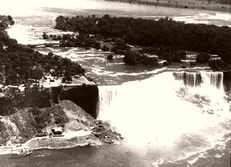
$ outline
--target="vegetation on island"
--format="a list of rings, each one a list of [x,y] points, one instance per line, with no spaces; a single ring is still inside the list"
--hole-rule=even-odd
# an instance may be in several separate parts
[[[14,23],[11,16],[0,16],[0,63],[1,83],[7,85],[18,85],[23,84],[34,83],[43,78],[46,74],[50,74],[55,77],[65,77],[67,78],[76,75],[84,75],[84,69],[77,63],[70,60],[66,58],[62,58],[51,53],[47,55],[40,54],[40,53],[34,50],[28,46],[18,44],[16,40],[9,38],[5,30],[9,25],[13,25]]]
[[[168,18],[164,18],[157,20],[149,20],[140,18],[134,19],[136,18],[113,17],[106,15],[102,17],[97,17],[93,16],[83,17],[84,16],[68,17],[60,16],[56,18],[56,23],[55,28],[66,31],[71,31],[79,33],[78,43],[82,43],[86,44],[89,39],[79,40],[82,36],[86,36],[96,43],[99,41],[106,41],[114,44],[112,49],[108,48],[104,45],[103,50],[110,50],[116,53],[120,53],[125,55],[125,62],[132,64],[136,64],[133,62],[139,62],[139,59],[145,65],[148,61],[143,61],[144,58],[142,53],[149,53],[157,55],[162,59],[168,60],[169,63],[174,62],[180,62],[180,60],[185,58],[185,50],[202,53],[198,57],[198,62],[205,63],[209,61],[207,54],[216,54],[220,57],[222,62],[226,67],[231,64],[231,28],[226,26],[220,27],[214,25],[196,24],[186,24],[183,22],[178,22]],[[143,49],[134,51],[128,47],[128,45],[138,46]],[[122,49],[117,47],[116,42],[119,40],[123,45]],[[74,37],[70,40],[66,40],[65,43],[74,43]],[[79,47],[79,44],[75,45]],[[92,47],[91,43],[89,46]],[[134,60],[131,59],[133,56]]]

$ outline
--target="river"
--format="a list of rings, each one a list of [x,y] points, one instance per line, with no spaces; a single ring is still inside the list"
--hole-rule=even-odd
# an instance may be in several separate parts
[[[124,143],[120,145],[92,146],[53,150],[38,150],[28,157],[13,159],[8,155],[0,156],[0,166],[81,166],[129,167],[176,166],[204,166],[203,163],[212,166],[229,166],[230,152],[230,125],[231,121],[230,104],[230,94],[223,87],[224,74],[195,70],[191,72],[185,72],[177,70],[134,68],[123,65],[123,55],[116,55],[113,61],[106,61],[106,53],[94,49],[49,47],[37,49],[44,54],[51,51],[60,56],[69,58],[81,64],[87,71],[87,75],[93,78],[99,85],[99,113],[98,118],[110,122],[125,138]],[[0,10],[15,17],[16,24],[8,30],[10,36],[17,39],[20,44],[37,44],[47,42],[42,39],[42,32],[58,32],[53,28],[57,15],[88,15],[95,14],[99,15],[108,14],[116,16],[123,16],[140,17],[154,19],[167,16],[176,20],[195,23],[213,24],[221,26],[230,24],[230,14],[226,13],[203,10],[181,9],[130,4],[115,2],[107,2],[99,0],[70,0],[66,1],[58,0],[51,0],[47,1],[41,0],[36,3],[24,0],[19,2],[8,0],[5,7],[0,6]]]

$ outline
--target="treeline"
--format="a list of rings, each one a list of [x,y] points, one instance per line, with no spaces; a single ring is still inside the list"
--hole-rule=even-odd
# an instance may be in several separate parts
[[[0,23],[5,25],[3,30],[0,30],[0,79],[1,83],[8,85],[14,85],[37,82],[40,79],[46,75],[44,74],[50,74],[55,77],[62,77],[69,78],[75,75],[84,75],[84,69],[77,63],[73,62],[66,58],[62,58],[51,53],[47,55],[43,55],[27,46],[22,45],[18,44],[16,40],[10,39],[5,30],[9,25],[14,23],[10,16],[4,17],[6,16],[0,16]]]
[[[0,15],[0,30],[5,30],[9,25],[13,25],[14,23],[13,18],[12,17],[8,15],[9,16],[4,15]]]
[[[0,115],[8,115],[12,114],[16,112],[16,109],[31,108],[48,108],[52,106],[51,102],[52,96],[51,98],[51,94],[48,89],[42,89],[38,86],[40,85],[33,85],[33,87],[27,86],[25,89],[24,93],[20,92],[20,91],[18,88],[10,87],[5,90],[4,91],[4,95],[6,96],[0,97]]]
[[[223,4],[229,4],[230,5],[231,4],[230,0],[212,0],[212,1]]]
[[[38,80],[43,78],[46,74],[50,74],[55,77],[65,77],[77,75],[83,75],[85,71],[79,64],[71,62],[71,60],[54,55],[51,52],[47,55],[43,55],[38,52],[24,46],[19,45],[14,48],[7,51],[0,52],[0,65],[5,78],[5,85],[15,85],[28,83],[32,82],[36,82]]]
[[[105,38],[110,38],[114,39],[119,38],[123,39],[127,43],[131,45],[137,45],[145,47],[163,48],[167,48],[169,50],[188,50],[200,52],[204,52],[214,54],[219,54],[226,63],[231,64],[231,28],[227,27],[219,27],[214,25],[196,24],[186,24],[182,22],[176,22],[171,19],[167,18],[163,18],[157,21],[155,20],[150,20],[139,18],[138,19],[132,18],[122,18],[110,17],[108,14],[100,18],[94,16],[94,15],[90,17],[77,16],[72,18],[68,17],[59,16],[56,20],[56,24],[55,28],[66,31],[72,31],[81,33],[92,34],[97,34],[101,35]]]

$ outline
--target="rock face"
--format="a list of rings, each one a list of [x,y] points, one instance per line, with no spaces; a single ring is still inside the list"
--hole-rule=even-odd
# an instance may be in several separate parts
[[[32,150],[42,148],[58,148],[89,145],[90,144],[98,144],[107,143],[105,144],[118,143],[123,139],[120,134],[113,130],[111,128],[109,124],[101,121],[98,121],[91,116],[80,107],[71,101],[67,100],[63,100],[56,104],[51,107],[38,109],[25,108],[17,111],[15,113],[8,116],[4,116],[0,117],[0,145],[9,146],[13,144],[25,143],[21,146],[28,148]],[[47,137],[51,133],[52,127],[62,126],[62,134],[60,137]],[[37,135],[42,133],[46,135],[40,136]],[[1,152],[2,147],[0,147]]]
[[[80,85],[82,86],[66,87],[53,87],[52,90],[53,102],[58,104],[59,100],[69,100],[73,102],[81,107],[89,114],[93,117],[96,118],[97,114],[98,93],[98,87],[95,85]]]
[[[14,143],[24,142],[28,139],[33,137],[36,133],[37,132],[35,127],[32,125],[34,125],[34,121],[32,117],[28,111],[28,109],[24,110],[19,110],[15,113],[9,116],[2,116],[0,119],[0,145],[4,145]]]
[[[97,116],[96,110],[98,99],[98,89],[97,85],[84,85],[68,86],[62,87],[64,86],[49,88],[41,88],[37,87],[27,88],[24,91],[20,92],[19,88],[13,87],[5,88],[9,90],[1,90],[4,92],[0,97],[0,145],[2,144],[6,145],[7,144],[24,142],[31,138],[42,131],[45,127],[54,124],[62,124],[67,122],[67,117],[72,120],[72,121],[65,125],[73,130],[88,129],[95,125],[95,120],[96,119],[92,118]]]
[[[68,100],[62,100],[64,101],[60,101],[59,105],[62,107],[69,120],[68,123],[65,124],[65,128],[71,130],[87,129],[91,127],[95,126],[96,122],[94,118],[87,113],[79,106],[72,102]]]
[[[224,88],[226,91],[230,91],[231,89],[231,72],[224,72],[224,79],[223,80]]]

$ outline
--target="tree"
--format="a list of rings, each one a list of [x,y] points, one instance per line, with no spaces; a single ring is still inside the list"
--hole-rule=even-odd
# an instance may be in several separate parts
[[[210,55],[206,53],[200,53],[197,55],[196,62],[199,63],[208,63],[209,59],[210,59]]]

